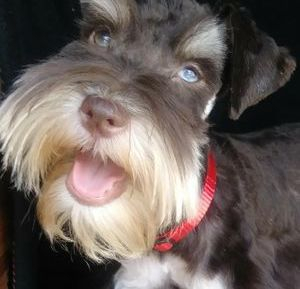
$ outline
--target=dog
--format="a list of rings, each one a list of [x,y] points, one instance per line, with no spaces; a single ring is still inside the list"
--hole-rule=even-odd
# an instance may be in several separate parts
[[[81,37],[65,47],[56,55],[45,61],[27,68],[0,107],[0,137],[4,169],[10,169],[17,189],[35,193],[37,200],[37,216],[46,234],[52,242],[71,242],[88,258],[100,263],[111,259],[120,261],[122,265],[109,286],[113,288],[252,289],[300,289],[300,124],[290,124],[244,135],[232,135],[213,132],[207,119],[215,103],[222,95],[228,97],[230,118],[237,119],[249,107],[253,106],[284,85],[290,78],[297,64],[286,48],[279,47],[272,38],[258,28],[247,11],[234,2],[226,1],[214,7],[191,0],[150,0],[146,1],[122,0],[82,0]]]

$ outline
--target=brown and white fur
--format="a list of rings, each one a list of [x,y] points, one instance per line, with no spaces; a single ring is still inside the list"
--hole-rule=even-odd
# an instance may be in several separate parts
[[[296,125],[242,137],[212,134],[206,119],[221,89],[230,99],[230,116],[236,119],[246,108],[255,104],[285,84],[295,68],[295,62],[286,49],[277,46],[273,39],[261,32],[243,9],[232,3],[222,5],[216,10],[192,0],[155,1],[113,0],[83,0],[82,38],[69,44],[57,55],[40,64],[29,67],[16,83],[12,92],[0,107],[0,137],[4,168],[10,168],[17,188],[36,193],[38,219],[51,241],[74,243],[87,257],[99,262],[114,258],[124,264],[115,277],[114,288],[182,288],[201,289],[250,288],[295,289],[300,287],[300,257],[290,260],[289,254],[299,253],[300,186],[299,182],[300,150],[294,143],[300,140],[300,128]],[[76,158],[82,152],[105,166],[110,163],[127,175],[120,192],[101,203],[86,203],[76,197],[68,185],[68,179]],[[206,155],[210,148],[216,156],[218,179],[216,196],[204,220],[197,229],[167,254],[154,253],[152,249],[158,234],[186,219],[193,218],[198,212],[203,178],[206,168]],[[196,81],[189,82],[181,76],[185,68],[196,77]]]

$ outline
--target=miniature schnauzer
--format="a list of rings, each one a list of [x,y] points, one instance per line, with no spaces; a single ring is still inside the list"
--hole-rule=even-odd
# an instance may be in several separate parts
[[[231,118],[236,119],[247,109],[284,85],[290,78],[296,65],[288,50],[277,46],[273,39],[257,28],[244,9],[228,1],[213,8],[208,5],[191,0],[82,0],[83,18],[81,25],[81,39],[68,45],[57,55],[40,64],[28,68],[15,84],[13,91],[0,106],[0,136],[4,168],[10,168],[16,188],[36,193],[38,219],[51,241],[74,243],[85,256],[100,263],[111,258],[123,264],[113,279],[113,288],[242,289],[300,289],[300,125],[292,124],[246,135],[235,136],[210,132],[207,118],[219,94],[229,96]]]

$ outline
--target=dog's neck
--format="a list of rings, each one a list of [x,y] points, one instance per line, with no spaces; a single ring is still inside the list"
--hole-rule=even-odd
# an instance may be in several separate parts
[[[199,225],[206,214],[214,198],[216,187],[216,165],[214,157],[212,152],[209,152],[208,156],[207,165],[207,171],[202,190],[201,195],[200,202],[199,211],[197,215],[194,219],[184,221],[179,225],[160,235],[159,235],[153,248],[155,251],[164,252],[171,250],[173,248],[174,244],[178,243],[186,237]]]

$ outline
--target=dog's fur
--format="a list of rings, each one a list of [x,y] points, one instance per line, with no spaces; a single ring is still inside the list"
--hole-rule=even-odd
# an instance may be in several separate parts
[[[155,1],[113,0],[84,0],[83,5],[82,37],[67,46],[56,56],[40,64],[30,67],[16,83],[13,91],[0,107],[0,137],[5,168],[11,168],[17,188],[35,192],[38,199],[38,218],[51,241],[71,241],[85,254],[98,262],[110,258],[122,261],[123,265],[115,278],[115,288],[122,288],[263,289],[300,289],[300,147],[300,126],[296,124],[241,136],[222,135],[208,131],[207,117],[217,96],[222,93],[230,98],[230,116],[236,120],[246,108],[255,104],[285,84],[295,68],[295,62],[286,49],[277,46],[273,39],[261,32],[243,9],[229,2],[213,10],[192,0]],[[101,161],[110,160],[125,170],[128,176],[128,184],[125,192],[109,204],[94,207],[81,204],[67,190],[65,181],[79,149],[88,151]],[[193,218],[197,214],[208,149],[215,154],[217,166],[217,189],[214,200],[205,218],[198,228],[166,254],[153,253],[152,249],[157,235],[185,219]],[[83,101],[91,95],[107,99],[125,110],[130,119],[127,129],[112,137],[95,137],[84,125],[79,111]],[[191,65],[199,70],[200,81],[189,84],[180,78],[178,72],[186,65]],[[98,46],[95,35],[103,29],[111,31],[112,41],[109,48]]]

